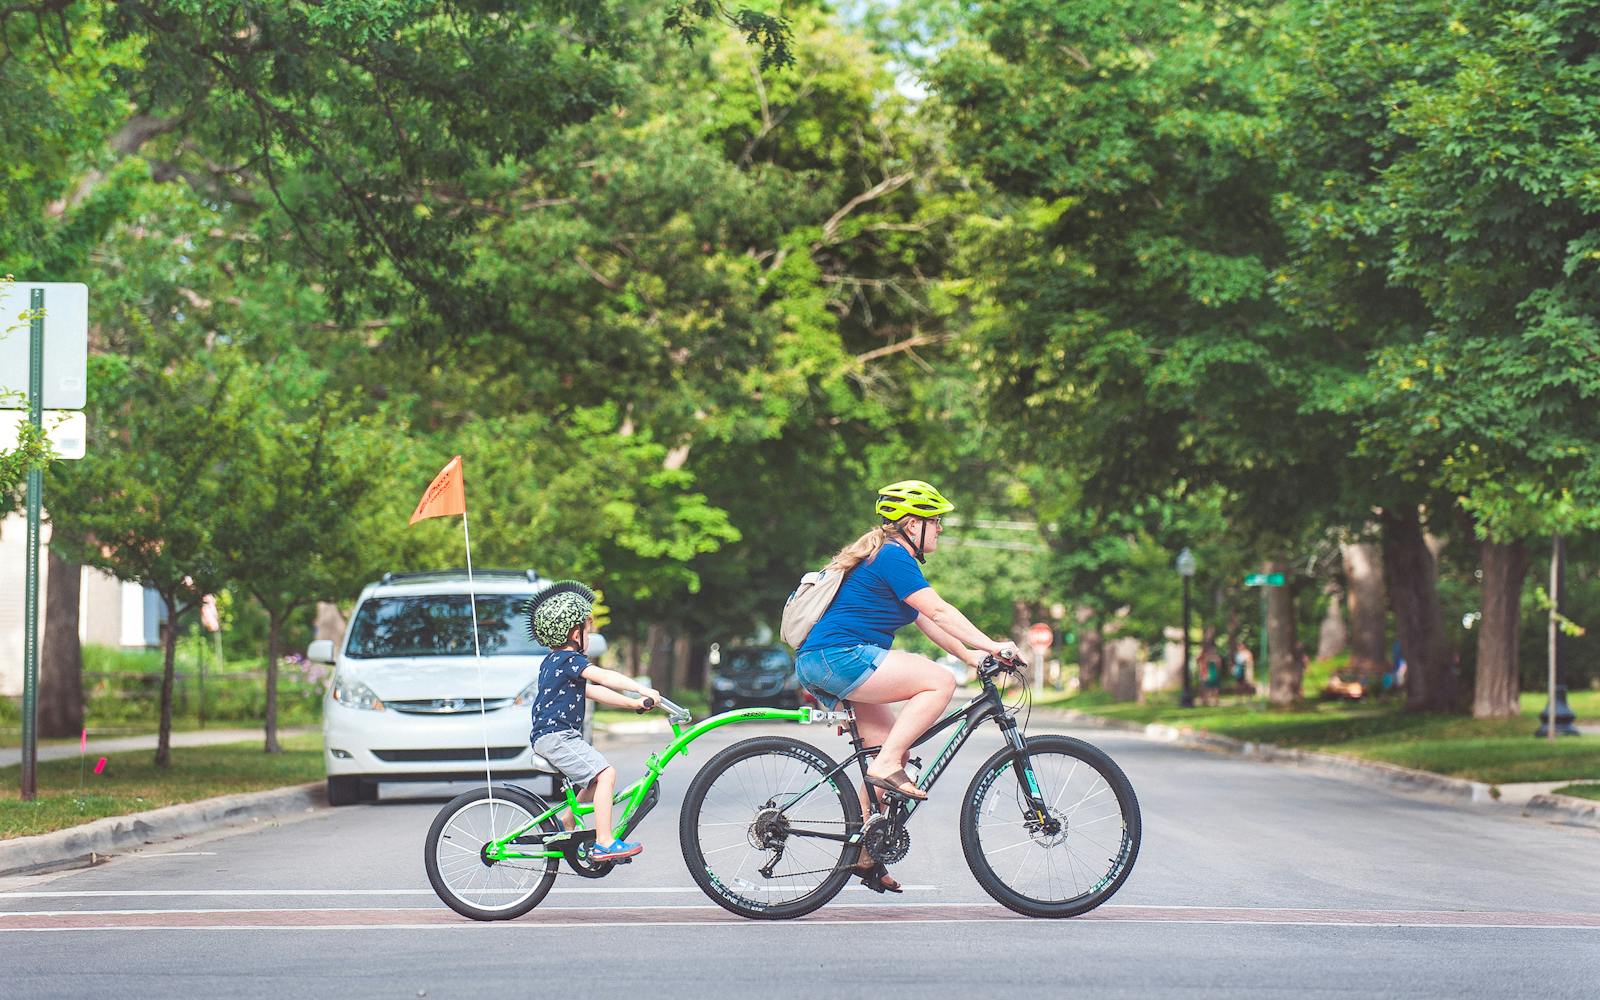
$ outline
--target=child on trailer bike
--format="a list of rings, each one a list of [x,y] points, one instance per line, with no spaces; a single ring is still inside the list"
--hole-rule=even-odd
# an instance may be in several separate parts
[[[641,853],[642,845],[615,837],[612,822],[612,805],[617,771],[581,735],[586,699],[615,707],[638,708],[639,704],[619,692],[630,691],[646,699],[644,706],[661,701],[660,693],[617,672],[589,663],[585,653],[595,597],[593,591],[578,581],[560,581],[535,595],[525,606],[532,638],[551,649],[540,667],[538,692],[532,708],[531,743],[534,751],[551,763],[580,791],[579,800],[594,802],[596,841],[588,856],[596,862],[623,862]],[[564,816],[565,825],[571,830],[574,817]]]
[[[925,481],[909,480],[881,487],[874,507],[881,523],[841,550],[828,564],[825,571],[847,573],[834,599],[800,644],[796,662],[797,678],[826,705],[837,708],[847,698],[854,708],[860,737],[865,745],[882,744],[866,775],[866,782],[892,795],[925,800],[926,796],[905,771],[910,746],[945,712],[955,688],[953,676],[926,656],[891,648],[896,630],[912,621],[936,645],[976,668],[988,653],[1011,663],[1020,660],[1013,643],[988,637],[933,590],[919,567],[938,547],[944,516],[956,506]],[[900,884],[864,850],[854,871],[876,892],[901,892]],[[897,718],[887,707],[894,702],[906,702]],[[870,801],[862,789],[863,816],[871,811]]]

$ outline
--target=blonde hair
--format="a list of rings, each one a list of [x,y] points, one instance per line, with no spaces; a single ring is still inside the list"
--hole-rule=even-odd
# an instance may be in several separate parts
[[[840,571],[848,572],[860,564],[873,558],[887,541],[894,530],[894,525],[886,523],[876,526],[839,551],[825,567],[825,572]]]

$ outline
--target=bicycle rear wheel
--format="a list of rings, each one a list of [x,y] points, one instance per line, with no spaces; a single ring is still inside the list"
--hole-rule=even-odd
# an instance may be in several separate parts
[[[549,807],[538,797],[515,788],[495,787],[491,801],[487,787],[474,789],[451,800],[435,818],[425,840],[424,861],[429,880],[439,897],[455,912],[479,921],[515,919],[531,910],[543,900],[554,883],[559,861],[553,858],[489,861],[485,856],[486,845],[527,825]],[[561,831],[561,825],[552,816],[538,828],[547,834]]]
[[[801,741],[780,737],[758,737],[734,744],[712,757],[691,782],[680,817],[680,842],[691,877],[711,899],[732,912],[754,919],[787,919],[810,913],[831,899],[845,886],[859,848],[842,842],[861,828],[860,805],[853,785],[843,774],[825,778],[837,765],[822,751]]]
[[[971,782],[961,809],[960,828],[963,849],[975,878],[994,899],[1017,912],[1036,917],[1070,917],[1089,911],[1109,899],[1127,879],[1137,857],[1141,836],[1141,816],[1132,785],[1110,756],[1090,744],[1064,736],[1049,735],[1027,738],[1026,747],[1038,791],[1049,808],[1049,821],[1041,823],[1030,806],[1015,764],[1016,751],[1007,746],[987,759]]]

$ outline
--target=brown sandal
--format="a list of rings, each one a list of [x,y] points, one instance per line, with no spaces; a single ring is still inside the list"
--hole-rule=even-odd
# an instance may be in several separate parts
[[[852,871],[869,888],[878,893],[890,892],[898,894],[904,891],[902,887],[888,872],[885,866],[869,857],[853,866]]]
[[[919,800],[925,800],[929,797],[912,781],[906,771],[902,768],[886,777],[882,778],[868,774],[865,778],[866,783],[904,797]]]

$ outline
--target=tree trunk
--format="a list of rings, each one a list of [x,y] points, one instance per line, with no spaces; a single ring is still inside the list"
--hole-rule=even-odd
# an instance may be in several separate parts
[[[1349,639],[1350,657],[1348,670],[1353,674],[1369,676],[1387,673],[1390,666],[1386,640],[1388,603],[1385,589],[1381,546],[1371,543],[1341,544],[1341,551],[1346,584],[1346,601],[1350,624]]]
[[[282,619],[276,614],[269,612],[265,695],[264,752],[271,754],[283,752],[278,737],[278,668]]]
[[[1077,626],[1077,655],[1079,666],[1079,691],[1085,691],[1099,688],[1102,683],[1104,660],[1104,645],[1098,617],[1091,608],[1080,606],[1073,612]]]
[[[1344,597],[1344,588],[1336,581],[1329,581],[1326,585],[1324,591],[1328,599],[1327,611],[1319,630],[1316,659],[1325,659],[1340,655],[1348,648],[1348,632],[1343,611]]]
[[[693,689],[688,680],[693,642],[687,633],[680,632],[675,635],[672,645],[672,654],[674,689],[680,693]]]
[[[702,641],[695,641],[690,644],[686,674],[686,685],[689,689],[705,693],[709,691],[710,680],[707,659],[709,652],[709,645]]]
[[[652,623],[647,631],[648,667],[651,685],[669,697],[673,694],[673,633],[668,627],[660,623]]]
[[[1443,618],[1437,591],[1435,559],[1425,540],[1416,506],[1385,508],[1382,513],[1384,578],[1406,664],[1406,709],[1416,711],[1450,711],[1456,707],[1456,688],[1450,647],[1444,635]]]
[[[336,603],[319,601],[316,603],[313,639],[327,639],[332,641],[336,648],[340,646],[348,624]]]
[[[1520,714],[1518,656],[1521,590],[1529,562],[1527,550],[1520,540],[1503,545],[1485,541],[1481,545],[1482,594],[1482,617],[1479,623],[1477,667],[1472,715],[1477,718],[1510,718]]]
[[[1293,591],[1286,579],[1285,585],[1267,587],[1267,624],[1269,644],[1269,703],[1276,707],[1289,707],[1300,701],[1302,696],[1303,662],[1299,654]],[[1263,570],[1266,574],[1281,573],[1287,577],[1288,570],[1286,562],[1273,560],[1266,563]]]
[[[174,596],[162,592],[161,597],[167,611],[167,623],[162,635],[163,641],[163,674],[160,695],[158,742],[154,763],[158,768],[168,768],[171,764],[171,740],[172,708],[175,667],[177,608]]]
[[[1139,641],[1131,637],[1108,639],[1105,644],[1105,656],[1106,660],[1104,682],[1105,688],[1115,700],[1133,702],[1141,699],[1141,691],[1139,662],[1141,650]]]
[[[84,704],[82,688],[82,652],[79,635],[81,565],[60,558],[57,547],[49,547],[48,554],[46,609],[40,663],[38,717],[39,735],[46,738],[79,737],[84,725]]]

